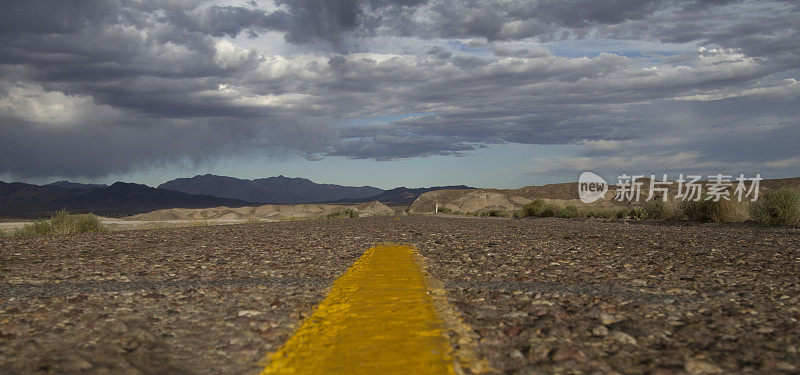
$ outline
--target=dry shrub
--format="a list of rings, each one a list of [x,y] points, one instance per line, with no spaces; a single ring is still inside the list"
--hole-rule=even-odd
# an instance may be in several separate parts
[[[92,214],[69,214],[66,210],[62,210],[52,215],[48,220],[39,220],[25,226],[14,231],[13,235],[17,237],[37,236],[42,235],[92,233],[105,232],[107,228],[103,226],[99,218]]]
[[[782,188],[778,190],[765,193],[763,197],[752,205],[750,212],[754,220],[761,225],[766,226],[789,225],[796,225],[800,219],[800,190],[789,188]]]

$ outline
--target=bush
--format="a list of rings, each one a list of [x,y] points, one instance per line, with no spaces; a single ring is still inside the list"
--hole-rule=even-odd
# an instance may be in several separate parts
[[[617,209],[615,212],[615,218],[620,220],[624,219],[628,217],[629,210],[625,209]]]
[[[545,206],[546,202],[542,199],[536,199],[531,202],[523,206],[519,211],[515,212],[515,217],[520,217],[520,218],[537,216],[541,216],[542,211]]]
[[[606,208],[596,207],[588,208],[582,210],[580,216],[590,219],[614,219],[614,211],[610,210]]]
[[[14,230],[13,235],[15,237],[25,237],[47,235],[53,234],[53,227],[50,221],[43,220],[35,221],[20,228]]]
[[[765,226],[790,225],[795,225],[800,219],[800,192],[796,189],[782,188],[778,190],[765,193],[763,197],[752,205],[750,212],[754,220],[759,224]]]
[[[339,211],[327,215],[324,217],[329,219],[336,218],[355,218],[359,216],[358,212],[352,209],[347,209]]]
[[[587,218],[612,219],[615,218],[616,211],[608,208],[597,207],[593,207],[586,210],[579,216],[583,216]]]
[[[743,222],[749,220],[748,206],[748,202],[740,202],[732,200],[721,200],[717,202],[711,202],[709,207],[710,211],[710,218],[712,222],[720,223]]]
[[[572,205],[567,205],[559,210],[558,213],[558,217],[563,218],[577,218],[578,216],[578,210],[576,206]]]
[[[438,213],[452,214],[453,212],[454,211],[450,209],[443,206],[439,206],[438,209]]]
[[[684,201],[680,203],[680,210],[685,218],[691,220],[705,222],[727,223],[728,222],[742,222],[748,219],[746,203],[729,200],[721,199],[715,202],[712,200],[706,200],[706,197],[701,197],[701,200],[695,201]]]
[[[495,210],[491,210],[484,212],[480,213],[480,216],[485,217],[487,216],[492,217],[506,217],[510,216],[509,214],[505,212],[500,210],[494,209]]]
[[[61,210],[49,219],[55,234],[95,233],[104,231],[105,229],[102,225],[99,218],[93,214],[75,215],[68,214],[65,210]]]
[[[666,220],[683,220],[684,218],[683,212],[680,209],[679,203],[675,201],[668,201],[666,204]]]
[[[710,211],[710,205],[711,201],[706,201],[702,196],[700,200],[691,200],[681,201],[680,205],[680,209],[685,219],[704,222],[711,221]]]
[[[667,207],[666,202],[660,199],[645,202],[642,208],[644,217],[648,219],[657,220],[663,220],[667,218]]]
[[[544,217],[554,217],[558,216],[560,209],[560,207],[556,205],[552,204],[546,204],[543,208],[539,216]]]
[[[99,218],[92,214],[83,214],[77,215],[69,214],[66,210],[62,210],[52,215],[48,220],[39,220],[15,230],[12,234],[17,237],[38,236],[42,235],[63,234],[97,233],[106,231],[108,229],[103,226]]]
[[[580,216],[587,218],[602,218],[602,212],[600,209],[596,208],[582,208],[580,212]]]
[[[643,208],[641,207],[634,207],[629,210],[627,214],[627,218],[634,220],[641,220],[645,218],[645,212]]]

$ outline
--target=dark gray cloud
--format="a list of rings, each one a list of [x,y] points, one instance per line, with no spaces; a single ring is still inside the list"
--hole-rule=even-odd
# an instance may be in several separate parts
[[[237,6],[190,0],[106,1],[27,1],[9,6],[0,16],[0,172],[22,176],[99,176],[184,160],[199,162],[221,156],[291,151],[311,159],[330,156],[384,160],[435,155],[461,155],[492,144],[517,143],[579,146],[581,155],[563,165],[584,166],[587,159],[598,158],[622,165],[649,150],[667,160],[692,160],[710,167],[760,164],[779,170],[797,157],[800,79],[800,5],[779,1],[613,1],[379,0],[284,0],[243,3]],[[383,125],[341,125],[350,119],[423,113]],[[581,53],[580,48],[595,48],[594,52]]]
[[[17,35],[21,33],[44,34],[67,34],[79,32],[92,25],[116,23],[120,16],[120,5],[117,1],[93,0],[65,0],[63,1],[32,1],[18,2],[14,4],[5,4],[3,12],[0,12],[0,34]]]

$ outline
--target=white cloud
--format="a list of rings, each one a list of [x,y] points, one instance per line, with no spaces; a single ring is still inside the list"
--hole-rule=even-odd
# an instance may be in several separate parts
[[[773,83],[775,85],[739,90],[714,90],[704,94],[699,94],[675,97],[674,100],[687,101],[712,101],[744,97],[748,97],[754,99],[773,99],[777,98],[784,99],[790,99],[796,97],[800,94],[800,82],[794,78],[788,78],[782,81]]]
[[[214,60],[217,65],[224,69],[228,69],[240,67],[246,63],[253,56],[254,52],[248,50],[237,46],[231,42],[225,39],[220,39],[215,45],[215,55]]]
[[[107,105],[97,105],[91,97],[83,95],[68,95],[58,91],[46,91],[42,86],[34,84],[15,84],[10,86],[6,94],[0,98],[0,117],[29,122],[37,126],[48,127],[78,127],[90,122],[94,123],[111,120],[119,115],[118,111]]]

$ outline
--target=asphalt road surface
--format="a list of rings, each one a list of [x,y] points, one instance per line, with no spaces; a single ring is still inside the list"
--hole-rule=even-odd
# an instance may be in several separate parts
[[[155,373],[232,374],[261,372],[270,353],[279,352],[328,294],[333,284],[371,247],[388,242],[405,243],[415,247],[428,277],[442,286],[441,300],[453,311],[444,334],[453,350],[472,349],[478,361],[464,363],[456,372],[531,373],[797,373],[800,369],[800,233],[796,227],[767,229],[744,225],[635,223],[556,219],[521,220],[410,216],[322,220],[114,232],[101,234],[0,240],[0,374],[59,373],[128,374]]]

